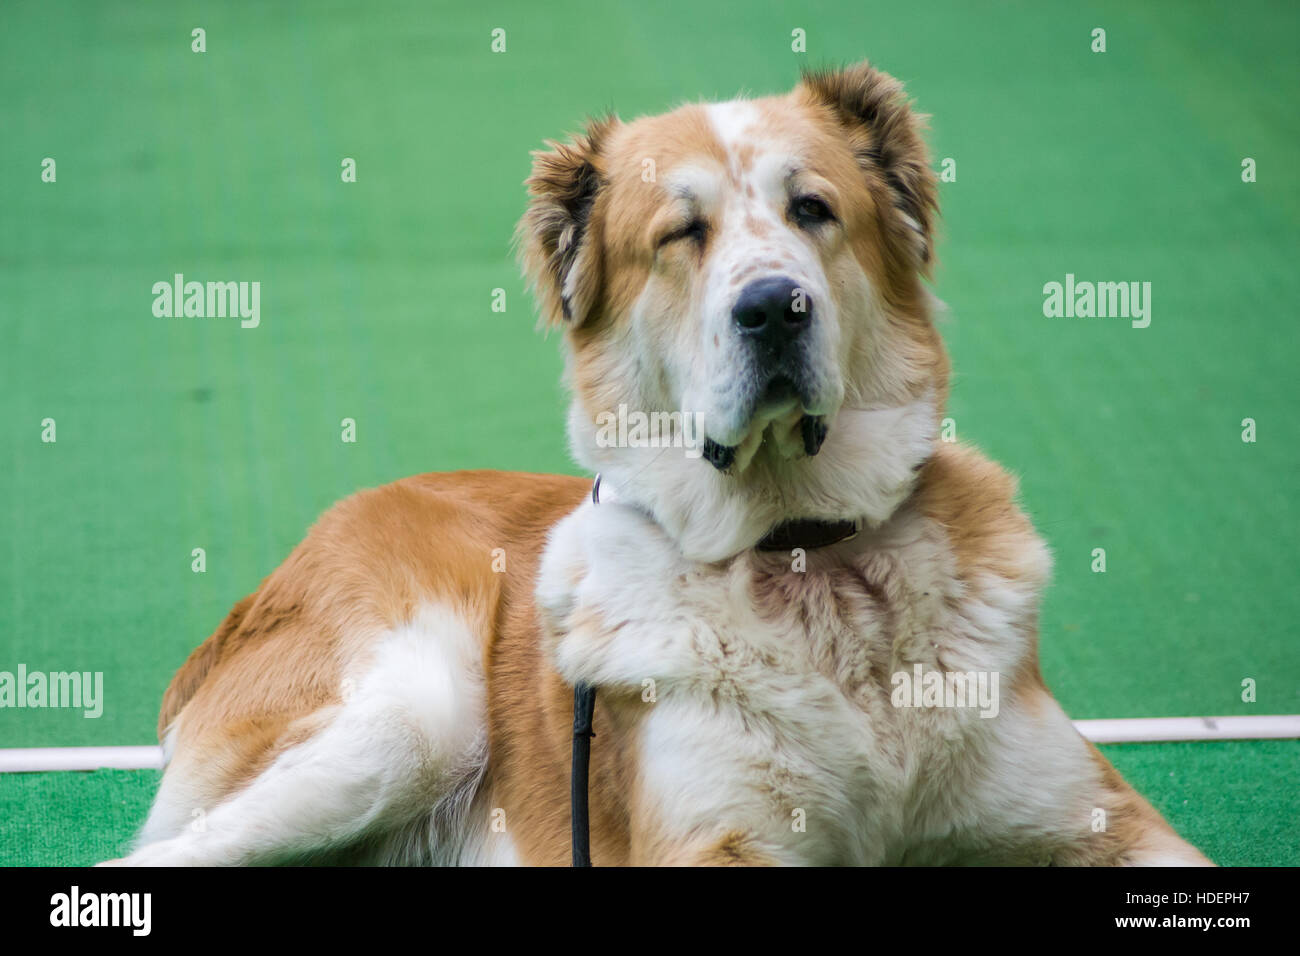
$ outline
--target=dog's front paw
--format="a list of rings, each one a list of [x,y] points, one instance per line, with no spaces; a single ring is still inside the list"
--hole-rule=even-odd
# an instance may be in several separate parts
[[[554,528],[541,562],[536,597],[552,660],[560,674],[572,683],[582,680],[599,685],[626,684],[640,686],[668,634],[673,633],[672,620],[679,617],[673,583],[688,570],[685,562],[663,530],[636,508],[610,502],[584,505]]]

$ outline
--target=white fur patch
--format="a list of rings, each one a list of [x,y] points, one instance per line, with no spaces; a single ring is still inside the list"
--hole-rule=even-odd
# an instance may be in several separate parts
[[[375,862],[456,862],[464,852],[473,861],[492,863],[515,858],[509,839],[489,833],[484,808],[473,805],[475,787],[485,759],[486,714],[481,665],[481,642],[456,610],[444,605],[423,606],[410,622],[374,638],[372,658],[344,680],[343,701],[327,713],[324,729],[281,754],[245,788],[210,806],[174,764],[167,772],[137,850],[123,862],[141,865],[228,865],[297,859],[367,841],[360,858]]]
[[[793,571],[788,555],[745,554],[723,564],[700,564],[683,555],[665,528],[611,493],[584,505],[555,527],[540,572],[537,594],[555,666],[567,681],[638,693],[650,680],[656,692],[639,725],[639,806],[653,807],[662,829],[682,839],[740,831],[774,861],[822,864],[1048,862],[1057,846],[1089,839],[1089,811],[1100,798],[1101,774],[1085,743],[1050,697],[1023,699],[1013,679],[1035,651],[1033,626],[1047,554],[1024,580],[959,576],[945,531],[906,506],[879,526],[809,559],[805,571]],[[891,675],[918,665],[930,670],[999,673],[1003,696],[992,714],[975,708],[899,707],[891,698]]]

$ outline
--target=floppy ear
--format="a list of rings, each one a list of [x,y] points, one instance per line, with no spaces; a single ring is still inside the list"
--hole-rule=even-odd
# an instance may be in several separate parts
[[[916,267],[926,271],[932,256],[932,229],[937,210],[936,179],[922,135],[925,117],[913,111],[900,82],[864,62],[843,69],[804,73],[802,84],[815,100],[831,108],[845,127],[860,167],[879,174],[892,192],[893,204],[900,214],[893,223],[904,248],[913,251]]]
[[[516,235],[521,266],[539,301],[545,323],[561,324],[565,319],[579,325],[596,305],[602,281],[599,248],[599,228],[592,218],[597,195],[605,180],[601,149],[610,131],[619,123],[612,117],[590,122],[585,134],[573,137],[571,143],[546,142],[550,150],[533,152],[532,175],[526,180],[531,202],[517,226]]]

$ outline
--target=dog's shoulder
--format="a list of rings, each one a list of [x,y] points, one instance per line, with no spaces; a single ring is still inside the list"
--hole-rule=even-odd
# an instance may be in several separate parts
[[[1047,583],[1052,563],[1048,549],[1018,502],[1018,482],[1010,472],[972,447],[942,442],[920,472],[915,501],[920,512],[944,528],[956,560],[958,576],[967,579],[984,574],[1037,586]]]

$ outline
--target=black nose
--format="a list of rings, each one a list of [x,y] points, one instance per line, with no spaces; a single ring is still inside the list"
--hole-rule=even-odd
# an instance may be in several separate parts
[[[768,277],[750,282],[742,289],[731,314],[740,335],[758,339],[770,347],[779,348],[794,339],[811,323],[813,304],[806,291],[786,277]]]

